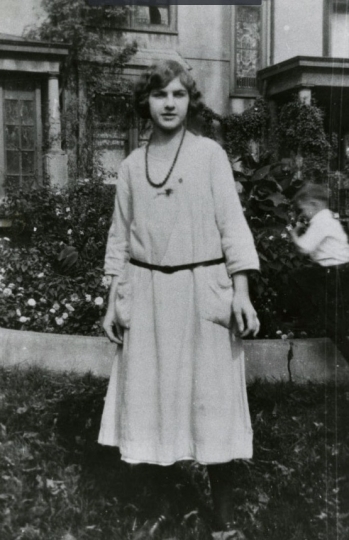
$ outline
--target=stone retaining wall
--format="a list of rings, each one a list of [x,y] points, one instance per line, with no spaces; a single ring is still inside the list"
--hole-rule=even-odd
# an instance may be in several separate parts
[[[110,373],[113,359],[117,350],[116,345],[110,343],[107,338],[99,337],[74,336],[11,330],[0,328],[0,365],[29,367],[33,365],[52,370],[67,371],[74,371],[78,373],[84,373],[89,371],[98,376],[108,377]],[[246,377],[249,382],[257,378],[274,381],[287,380],[303,383],[309,380],[314,382],[337,381],[349,381],[349,367],[330,340],[323,338],[317,339],[295,339],[291,342],[279,340],[245,340],[246,362]],[[294,356],[289,361],[290,353],[290,345]]]

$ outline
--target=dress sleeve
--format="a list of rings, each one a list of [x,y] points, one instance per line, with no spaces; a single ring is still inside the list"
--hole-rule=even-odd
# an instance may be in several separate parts
[[[124,161],[120,168],[118,176],[117,186],[114,211],[111,225],[108,236],[105,259],[104,270],[106,275],[112,275],[119,276],[129,258],[130,247],[130,229],[132,217],[132,212],[131,195],[128,180],[128,169]]]
[[[222,249],[225,256],[228,274],[231,275],[237,272],[248,270],[259,270],[259,259],[256,251],[252,234],[245,218],[235,184],[231,167],[227,156],[224,150],[218,144],[211,158],[211,182],[214,201],[216,222],[221,235]]]

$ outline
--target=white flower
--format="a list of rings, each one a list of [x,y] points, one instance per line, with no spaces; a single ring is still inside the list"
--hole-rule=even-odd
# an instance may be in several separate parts
[[[87,179],[86,177],[84,180],[85,183],[88,183],[89,181],[88,177]]]
[[[67,310],[71,312],[75,311],[74,307],[67,303],[65,306]]]
[[[29,319],[28,317],[22,316],[19,318],[19,322],[24,323],[28,321]]]
[[[64,312],[62,316],[63,319],[67,319],[69,315],[67,314],[69,313]]]
[[[56,314],[56,310],[52,308],[49,310],[49,311],[54,314],[55,312]]]
[[[269,240],[273,240],[274,238],[274,236],[270,236],[269,239]]]
[[[108,288],[110,287],[112,281],[112,277],[109,275],[105,276],[104,275],[101,282],[103,287]]]
[[[59,310],[60,306],[57,302],[55,302],[52,307],[53,307],[54,310]]]
[[[75,293],[73,293],[70,298],[71,298],[71,301],[74,302],[75,302],[79,300],[79,296]]]
[[[286,334],[282,334],[281,337],[282,340],[286,340],[288,336]]]
[[[281,236],[282,240],[283,239],[287,238],[287,234],[286,233],[282,233]]]
[[[12,290],[9,288],[5,288],[3,291],[3,295],[6,297],[8,297],[12,295]]]
[[[36,232],[37,230],[36,226],[35,228],[34,226],[33,231]]]
[[[15,288],[15,284],[13,283],[11,283],[7,286],[12,289]]]
[[[3,240],[7,241],[11,241],[10,240],[8,237],[4,237]]]
[[[91,295],[89,294],[85,294],[85,298],[87,302],[90,302],[91,300]]]
[[[42,272],[40,273],[39,273],[37,277],[40,278],[44,277],[44,273]]]
[[[70,212],[70,207],[67,207],[66,210],[66,212]]]
[[[56,319],[55,317],[56,324],[60,326],[64,324],[64,322],[63,318],[56,317]]]
[[[16,310],[17,317],[18,315],[20,318],[21,314],[21,311],[18,307]]]
[[[281,335],[282,333],[282,331],[281,330],[277,330],[276,333],[277,335]]]
[[[31,299],[28,300],[27,304],[32,307],[35,307],[36,306],[36,302],[35,300],[31,298]]]
[[[96,297],[94,301],[95,305],[100,306],[104,303],[104,301],[102,297]]]
[[[286,228],[287,231],[291,231],[292,230],[292,226],[291,225],[287,225]]]
[[[47,301],[45,298],[40,298],[40,302],[44,304],[48,302]]]
[[[67,232],[68,235],[71,235],[72,233],[72,229],[69,229]]]

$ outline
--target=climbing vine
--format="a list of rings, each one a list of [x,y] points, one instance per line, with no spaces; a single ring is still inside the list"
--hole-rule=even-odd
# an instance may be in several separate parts
[[[74,178],[92,174],[94,166],[95,125],[98,112],[102,108],[97,104],[104,96],[108,96],[108,106],[113,108],[113,122],[116,128],[121,131],[132,122],[132,113],[130,83],[122,74],[126,63],[137,50],[137,46],[135,42],[119,46],[116,42],[121,33],[119,29],[128,17],[130,6],[100,6],[96,8],[89,7],[84,0],[42,0],[42,6],[46,14],[45,20],[35,27],[29,29],[26,34],[27,38],[38,39],[48,42],[60,42],[69,46],[69,54],[61,69],[61,86],[67,98],[62,105],[63,144],[70,157],[70,176]]]

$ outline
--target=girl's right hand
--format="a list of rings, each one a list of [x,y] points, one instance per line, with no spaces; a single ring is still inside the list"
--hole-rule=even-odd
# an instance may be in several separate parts
[[[123,328],[116,322],[115,313],[114,309],[108,309],[103,322],[103,328],[106,334],[110,341],[122,345],[123,343]]]

